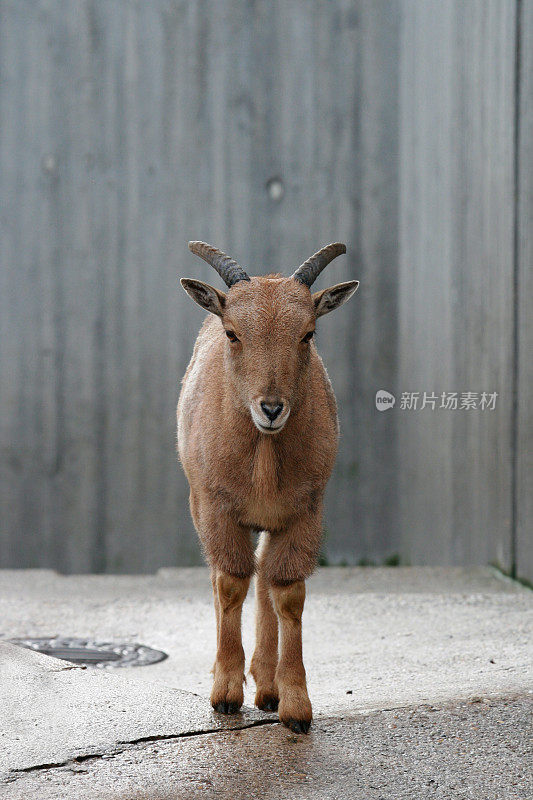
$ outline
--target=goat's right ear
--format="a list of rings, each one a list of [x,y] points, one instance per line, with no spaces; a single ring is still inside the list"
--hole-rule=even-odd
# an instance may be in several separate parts
[[[226,295],[222,292],[211,286],[199,280],[182,278],[180,282],[183,288],[196,303],[209,312],[222,318],[226,300]]]

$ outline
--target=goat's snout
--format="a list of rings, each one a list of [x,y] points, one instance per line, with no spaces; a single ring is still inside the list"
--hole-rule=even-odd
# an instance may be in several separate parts
[[[269,402],[261,401],[260,404],[261,408],[270,421],[274,422],[280,414],[283,409],[283,402]]]
[[[282,430],[290,414],[290,406],[282,397],[262,396],[256,398],[250,403],[250,408],[252,419],[256,427],[263,433],[276,433]]]

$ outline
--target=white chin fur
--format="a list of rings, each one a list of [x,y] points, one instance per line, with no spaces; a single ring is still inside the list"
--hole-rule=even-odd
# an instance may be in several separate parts
[[[267,421],[263,416],[260,416],[253,406],[250,406],[250,410],[253,422],[260,432],[266,434],[275,434],[282,430],[290,414],[290,409],[285,413],[282,414],[281,419],[276,420],[277,425],[270,427]]]

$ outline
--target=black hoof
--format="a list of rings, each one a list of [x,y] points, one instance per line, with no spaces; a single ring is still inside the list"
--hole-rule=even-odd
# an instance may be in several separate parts
[[[290,719],[285,724],[289,729],[298,734],[303,733],[307,734],[311,725],[311,721]]]
[[[216,712],[228,715],[236,714],[239,710],[240,707],[238,703],[233,701],[231,702],[223,701],[218,703],[213,707]]]
[[[276,712],[278,709],[279,701],[277,697],[271,696],[266,696],[263,700],[263,702],[257,707],[264,711],[271,712]]]

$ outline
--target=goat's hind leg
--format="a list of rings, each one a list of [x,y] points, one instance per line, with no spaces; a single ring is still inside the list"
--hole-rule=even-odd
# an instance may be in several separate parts
[[[241,620],[242,606],[248,590],[250,578],[241,578],[216,570],[216,578],[214,582],[218,603],[218,620],[217,653],[214,668],[214,680],[211,696],[211,704],[216,711],[227,714],[237,713],[244,700],[243,689],[245,659],[241,636]]]
[[[217,578],[216,569],[212,568],[211,571],[211,578],[213,593],[213,599],[215,612],[216,624],[216,639],[217,651],[218,647],[220,632],[220,607],[218,597],[217,582]],[[213,675],[215,672],[216,660],[212,669]]]
[[[268,584],[261,573],[261,565],[259,561],[257,574],[255,579],[256,595],[256,644],[250,670],[254,678],[256,685],[255,705],[259,708],[266,711],[276,711],[278,707],[279,697],[275,676],[278,659],[278,619],[273,607]]]

